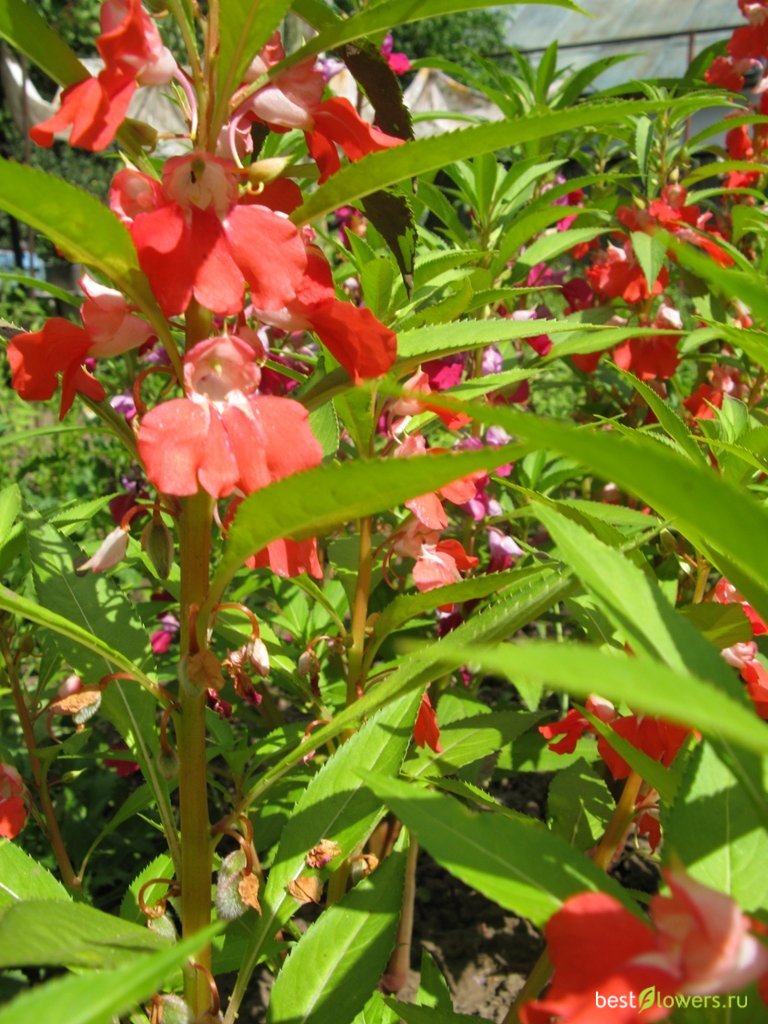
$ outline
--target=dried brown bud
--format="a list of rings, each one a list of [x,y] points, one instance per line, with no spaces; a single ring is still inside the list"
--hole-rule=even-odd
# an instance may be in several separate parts
[[[306,649],[299,657],[297,664],[297,671],[300,676],[308,680],[312,685],[316,685],[319,679],[320,665],[317,656],[312,649]]]
[[[75,724],[81,729],[85,723],[95,714],[100,705],[102,696],[101,691],[98,687],[89,687],[59,698],[50,704],[48,710],[49,719],[55,716],[71,716]]]
[[[194,690],[202,690],[213,689],[219,692],[223,687],[224,681],[219,662],[215,655],[210,651],[204,650],[187,657],[181,665],[181,682]]]
[[[375,854],[369,853],[365,853],[351,861],[351,874],[352,878],[355,883],[371,874],[378,866],[380,860]]]
[[[311,876],[302,876],[296,879],[287,886],[287,891],[289,895],[299,903],[303,904],[310,903],[319,903],[322,894],[323,884],[321,877]]]
[[[258,898],[259,888],[259,882],[258,877],[252,873],[247,875],[243,875],[238,884],[238,892],[244,904],[253,909],[260,914],[261,908]]]
[[[308,853],[305,860],[308,867],[319,869],[323,868],[336,857],[341,854],[342,850],[338,843],[327,839],[321,839]]]

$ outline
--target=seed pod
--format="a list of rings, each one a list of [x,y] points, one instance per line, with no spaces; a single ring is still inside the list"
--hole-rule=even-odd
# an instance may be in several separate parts
[[[187,1003],[181,996],[172,994],[166,994],[156,997],[160,1006],[162,1024],[192,1024],[193,1020],[193,1014]]]
[[[258,878],[252,873],[245,874],[246,858],[242,850],[238,849],[224,858],[217,875],[215,903],[219,917],[224,920],[233,920],[241,916],[250,908],[260,913],[261,909],[258,898],[259,884]]]
[[[327,839],[321,839],[307,854],[305,860],[308,867],[313,868],[320,869],[324,867],[337,856],[342,852],[341,848],[338,843]]]
[[[174,545],[172,533],[159,517],[147,523],[141,534],[141,544],[157,574],[159,579],[167,580],[174,562]]]

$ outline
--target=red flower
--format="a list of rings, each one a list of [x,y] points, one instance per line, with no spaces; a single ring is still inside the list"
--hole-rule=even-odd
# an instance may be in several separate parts
[[[104,388],[81,365],[91,347],[91,337],[85,329],[55,316],[47,321],[42,330],[17,335],[9,342],[7,352],[12,372],[12,386],[25,401],[38,401],[50,399],[57,389],[61,374],[62,394],[60,414],[61,419],[73,404],[75,393],[81,393],[98,402],[105,398]]]
[[[238,204],[237,167],[232,163],[200,152],[170,159],[164,164],[162,189],[137,171],[122,171],[114,179],[110,196],[111,206],[128,224],[142,267],[166,316],[183,313],[193,296],[202,306],[222,315],[238,314],[243,308],[245,281],[250,285],[252,305],[265,310],[279,309],[292,299],[306,269],[307,259],[303,242],[295,227],[284,217],[267,208],[251,203]]]
[[[704,75],[705,79],[710,85],[735,92],[741,91],[744,86],[744,75],[737,70],[733,60],[723,56],[717,56]]]
[[[405,505],[427,529],[440,531],[448,526],[448,519],[440,498],[444,498],[454,504],[461,505],[474,498],[477,491],[477,482],[485,476],[484,472],[478,471],[456,480],[434,491],[407,501]],[[424,438],[419,434],[410,434],[394,453],[399,457],[405,457],[422,454],[438,454],[442,449],[435,448],[427,450]]]
[[[318,555],[316,538],[300,541],[284,539],[275,541],[247,560],[246,565],[252,568],[268,568],[277,575],[283,578],[291,578],[305,573],[317,579],[322,579],[323,573]]]
[[[727,604],[740,603],[751,625],[753,636],[768,634],[768,625],[764,620],[746,600],[743,595],[723,576],[715,586],[712,595],[712,600],[718,603]]]
[[[426,744],[436,753],[442,753],[440,742],[440,732],[435,711],[426,692],[423,695],[413,732],[415,744],[423,748]]]
[[[610,723],[610,727],[620,736],[653,759],[667,767],[671,764],[690,733],[688,728],[672,724],[659,719],[643,716],[631,715],[617,718]],[[628,777],[631,769],[627,763],[610,745],[607,740],[598,736],[598,751],[614,778],[618,780]]]
[[[363,156],[403,144],[404,140],[389,135],[363,120],[349,101],[341,97],[334,97],[321,103],[312,111],[314,127],[306,136],[308,150],[320,169],[319,180],[321,184],[340,169],[341,165],[336,146],[340,148],[350,161],[360,160]]]
[[[747,692],[755,707],[756,711],[760,718],[768,721],[768,672],[756,658],[745,663],[741,670],[741,676],[746,684]]]
[[[215,498],[227,496],[237,489],[247,494],[292,473],[315,466],[321,461],[322,451],[309,426],[305,408],[291,399],[254,395],[260,377],[251,346],[237,337],[212,338],[195,346],[184,358],[184,377],[188,397],[160,404],[143,417],[138,436],[138,447],[150,481],[162,492],[179,496],[195,494],[200,486]]]
[[[589,284],[600,300],[604,302],[620,297],[629,304],[642,302],[661,293],[667,285],[669,278],[667,269],[663,266],[652,289],[648,288],[644,273],[627,242],[624,247],[618,247],[611,244],[604,250],[600,252],[591,267],[587,268],[585,272]]]
[[[679,361],[676,336],[660,335],[628,339],[613,349],[613,360],[620,368],[631,372],[636,376],[645,381],[657,379],[666,380],[673,376],[676,371]]]
[[[282,308],[260,309],[254,299],[255,315],[264,322],[285,331],[302,330],[314,331],[355,382],[384,375],[396,358],[396,335],[368,310],[337,298],[330,267],[319,248],[310,245],[306,251],[306,269],[296,286],[295,294]]]
[[[448,539],[433,544],[423,543],[413,571],[414,582],[418,590],[423,592],[461,581],[461,570],[466,571],[477,566],[478,558],[468,555],[459,541]]]
[[[27,815],[24,797],[24,784],[17,770],[11,765],[0,763],[0,838],[13,839],[23,830],[26,821]]]

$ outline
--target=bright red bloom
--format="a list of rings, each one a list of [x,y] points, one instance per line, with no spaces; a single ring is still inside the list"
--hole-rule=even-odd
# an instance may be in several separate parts
[[[23,830],[26,821],[27,813],[24,796],[24,784],[17,770],[11,765],[0,763],[0,838],[13,839]]]
[[[261,309],[254,299],[255,315],[265,322],[284,331],[303,330],[314,331],[355,382],[380,376],[387,372],[396,358],[396,334],[379,321],[369,310],[337,298],[330,266],[319,249],[311,245],[306,251],[306,271],[297,283],[294,296],[281,308]]]
[[[390,136],[363,120],[348,100],[336,96],[323,102],[324,81],[322,75],[310,61],[289,69],[254,94],[236,115],[238,125],[244,120],[256,120],[266,124],[273,130],[296,128],[304,131],[310,154],[319,166],[321,183],[341,167],[337,146],[353,161],[371,153],[402,144],[404,140]],[[246,80],[254,81],[285,57],[280,37],[277,31],[250,67]]]
[[[657,336],[648,336],[629,339],[621,343],[613,349],[613,359],[617,366],[633,373],[642,380],[666,380],[673,376],[679,363],[679,355],[677,350],[678,336],[661,334]],[[662,303],[651,325],[661,329],[682,330],[682,320],[677,310],[670,306]]]
[[[300,541],[284,539],[275,541],[247,560],[246,565],[252,568],[268,568],[277,575],[283,578],[291,578],[305,573],[317,579],[322,579],[323,573],[318,555],[316,538],[312,538]]]
[[[739,28],[734,31],[727,48],[729,55],[737,60],[754,58],[761,59],[768,56],[768,21],[762,21]]]
[[[69,87],[62,92],[60,108],[52,117],[30,129],[29,135],[36,144],[47,148],[52,146],[55,134],[70,128],[69,144],[93,151],[100,151],[111,143],[126,115],[132,97],[138,85],[156,85],[168,83],[176,72],[176,63],[171,53],[163,44],[157,28],[143,9],[139,0],[106,0],[101,9],[102,34],[95,41],[106,66],[97,77],[90,77]]]
[[[561,720],[538,727],[538,731],[542,736],[551,741],[557,736],[562,735],[563,739],[548,744],[549,749],[557,753],[573,753],[579,740],[587,732],[594,732],[594,728],[589,721],[578,709],[572,708],[567,713],[565,717]],[[585,709],[604,722],[610,724],[617,716],[614,706],[610,702],[591,696],[586,700]]]
[[[724,392],[708,383],[703,383],[688,398],[684,400],[683,405],[694,419],[714,419],[715,413],[712,407],[721,408],[724,398]]]
[[[744,85],[744,76],[739,72],[731,59],[723,56],[717,56],[704,75],[708,84],[720,88],[736,92],[742,91]]]
[[[725,604],[740,603],[751,625],[753,636],[758,636],[768,633],[768,625],[765,621],[746,600],[743,595],[723,576],[715,585],[711,599],[717,603]]]
[[[121,71],[104,70],[96,77],[90,77],[69,87],[63,91],[59,110],[47,120],[32,127],[29,131],[30,138],[39,146],[49,148],[53,145],[54,136],[70,128],[69,144],[94,152],[102,150],[111,143],[126,115],[130,101],[136,89],[135,78]]]
[[[634,304],[646,301],[651,297],[661,294],[668,283],[669,275],[666,266],[662,268],[652,289],[649,289],[644,273],[627,242],[624,247],[618,247],[611,244],[606,249],[599,252],[594,262],[585,272],[589,285],[603,303],[619,297],[629,304]]]
[[[150,481],[162,492],[179,496],[195,494],[200,486],[215,498],[227,496],[237,489],[246,495],[281,478],[319,464],[323,453],[307,422],[307,409],[291,399],[254,395],[260,377],[251,346],[237,337],[222,337],[199,343],[184,358],[184,379],[188,397],[161,404],[143,417],[138,436],[138,447]]]
[[[440,742],[440,732],[435,711],[426,691],[422,698],[413,732],[414,742],[422,748],[427,745],[436,753],[442,753],[442,748]]]
[[[760,718],[768,721],[768,673],[762,664],[756,658],[745,663],[741,671],[741,677],[745,681],[747,692],[755,707],[756,711]]]
[[[671,764],[685,741],[691,734],[690,729],[672,724],[659,719],[643,716],[631,715],[617,718],[610,723],[610,727],[619,735],[651,758],[667,767]],[[610,745],[607,740],[598,736],[598,751],[614,778],[618,780],[628,777],[631,770],[629,765]]]
[[[104,388],[81,365],[91,349],[91,337],[85,329],[57,316],[48,320],[40,331],[16,335],[8,344],[7,353],[12,372],[12,385],[23,400],[40,401],[50,399],[57,389],[61,374],[62,395],[60,413],[61,419],[73,404],[75,393],[82,393],[96,402],[105,399]]]
[[[203,306],[221,315],[237,314],[243,309],[245,281],[250,285],[252,305],[268,311],[281,308],[293,298],[307,266],[306,250],[297,229],[284,217],[254,203],[239,204],[235,164],[200,152],[168,160],[164,166],[162,188],[137,171],[123,171],[114,178],[109,204],[127,221],[142,267],[166,316],[183,313],[193,297]]]
[[[601,893],[583,893],[569,898],[544,928],[554,969],[553,982],[545,998],[525,1004],[520,1011],[522,1024],[637,1024],[662,1020],[671,1012],[656,1000],[643,1009],[637,998],[609,1000],[654,987],[658,997],[679,993],[698,995],[738,990],[756,980],[768,970],[768,951],[751,932],[755,926],[730,897],[699,884],[681,871],[664,871],[671,895],[656,895],[651,902],[652,926],[644,923],[611,896]],[[606,1001],[597,1006],[596,993]]]

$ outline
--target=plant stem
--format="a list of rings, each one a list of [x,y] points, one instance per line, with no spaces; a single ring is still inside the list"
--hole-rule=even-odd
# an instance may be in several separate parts
[[[63,882],[67,888],[78,891],[81,887],[81,880],[75,872],[66,849],[50,796],[47,781],[47,771],[41,763],[35,752],[37,745],[34,734],[33,724],[16,669],[15,661],[6,637],[0,631],[0,651],[5,662],[10,686],[28,754],[32,773],[39,795],[39,803],[45,819],[47,836],[52,848]]]
[[[618,850],[623,847],[627,831],[635,815],[635,803],[644,779],[636,772],[631,771],[625,783],[622,793],[606,828],[605,833],[591,856],[594,863],[603,870],[608,870]],[[527,1002],[537,997],[549,980],[552,967],[546,948],[535,964],[527,980],[517,995],[502,1024],[518,1024],[520,1008]]]
[[[394,950],[390,958],[387,970],[381,983],[387,992],[397,993],[407,984],[410,967],[416,886],[416,870],[419,850],[419,846],[415,839],[410,835],[405,871],[405,876],[401,911]]]
[[[179,797],[181,840],[181,907],[182,931],[185,938],[204,928],[210,922],[211,902],[212,847],[208,810],[206,758],[205,688],[197,688],[182,681],[179,690],[180,711],[176,718],[177,751],[179,762]],[[208,588],[211,539],[212,501],[205,492],[183,500],[179,523],[181,578],[181,659],[195,654],[199,649],[194,626],[196,613],[206,596]],[[207,1010],[210,1003],[210,990],[204,972],[188,968],[185,972],[185,997],[195,1018]],[[210,946],[197,957],[199,963],[210,970]]]
[[[349,651],[347,686],[347,705],[352,704],[358,698],[358,688],[364,683],[363,665],[365,642],[365,632],[368,615],[368,607],[371,585],[373,560],[372,537],[372,517],[365,517],[359,521],[360,541],[356,587],[353,602],[351,626],[351,645]]]

